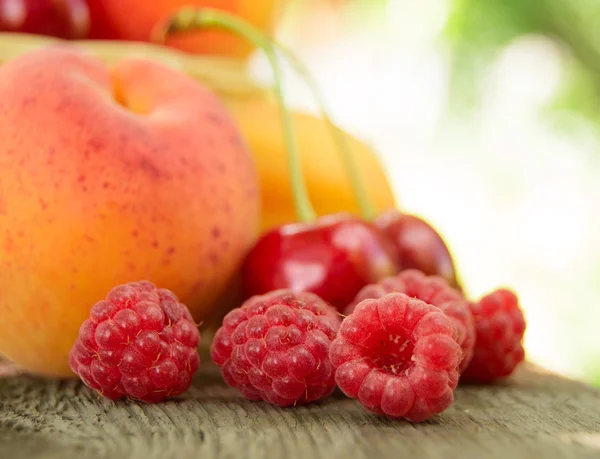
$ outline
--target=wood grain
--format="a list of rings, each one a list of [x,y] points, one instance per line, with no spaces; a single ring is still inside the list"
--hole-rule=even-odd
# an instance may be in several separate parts
[[[100,399],[91,391],[76,381],[43,380],[12,373],[0,364],[0,458],[141,458],[234,458],[315,459],[320,457],[353,459],[366,458],[472,459],[487,458],[517,459],[524,458],[600,458],[600,393],[582,384],[554,376],[531,366],[525,367],[503,384],[487,387],[469,386],[458,388],[454,405],[441,415],[421,425],[369,415],[356,402],[336,393],[324,402],[304,407],[277,409],[266,404],[246,401],[223,383],[216,367],[204,363],[191,389],[180,398],[156,405],[146,405],[133,402],[113,402]]]

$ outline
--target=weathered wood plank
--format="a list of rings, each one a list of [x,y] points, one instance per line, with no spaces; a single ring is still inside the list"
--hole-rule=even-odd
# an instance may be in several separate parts
[[[510,458],[578,458],[600,458],[600,393],[580,383],[553,376],[531,366],[522,369],[506,383],[490,387],[467,386],[459,388],[454,405],[446,412],[432,420],[418,425],[374,416],[367,413],[355,402],[336,393],[326,401],[306,407],[278,409],[265,404],[246,401],[222,382],[217,367],[204,364],[191,389],[178,399],[155,405],[147,405],[130,402],[112,402],[100,399],[78,382],[45,380],[16,375],[0,376],[0,458],[141,458],[281,458],[286,459],[328,457],[361,458]]]

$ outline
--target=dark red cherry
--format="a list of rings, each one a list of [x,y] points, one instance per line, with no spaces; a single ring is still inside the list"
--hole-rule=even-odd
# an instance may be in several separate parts
[[[121,38],[114,28],[107,11],[105,0],[88,0],[88,5],[90,13],[90,26],[89,39],[103,39],[118,40]],[[156,2],[156,0],[152,0],[151,1]]]
[[[242,276],[245,295],[250,296],[282,288],[287,288],[297,291],[309,291],[318,295],[326,301],[341,310],[350,303],[361,288],[384,277],[394,275],[399,269],[397,255],[392,244],[383,233],[372,224],[358,218],[345,214],[337,214],[320,218],[311,223],[288,224],[272,230],[262,237],[247,257],[242,268]]]
[[[61,38],[76,39],[88,37],[90,25],[89,9],[86,0],[0,0],[0,31],[17,32],[53,36]]]
[[[381,214],[376,221],[377,227],[384,231],[390,240],[394,243],[398,253],[401,269],[417,269],[428,275],[438,275],[442,277],[453,287],[460,288],[457,279],[454,262],[447,246],[435,229],[423,220],[411,215],[404,214],[396,210],[392,210]]]

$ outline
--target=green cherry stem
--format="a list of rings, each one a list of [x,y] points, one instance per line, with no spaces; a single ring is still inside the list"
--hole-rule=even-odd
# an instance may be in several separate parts
[[[193,8],[189,7],[182,9],[164,23],[159,25],[152,33],[152,41],[162,43],[169,34],[197,29],[219,28],[240,36],[250,42],[263,51],[267,58],[273,71],[274,81],[273,91],[279,106],[284,132],[284,136],[296,212],[300,221],[307,222],[314,220],[316,215],[309,198],[302,171],[300,156],[297,147],[291,114],[285,101],[281,83],[283,79],[280,65],[272,41],[259,30],[246,21],[236,16],[223,11],[209,8]]]
[[[279,43],[276,43],[277,48],[282,52],[285,57],[294,67],[296,71],[304,79],[305,83],[312,93],[316,101],[320,108],[321,113],[329,128],[349,179],[363,218],[369,221],[373,220],[376,216],[376,212],[368,196],[364,183],[361,178],[359,170],[354,157],[352,153],[345,133],[333,122],[323,96],[318,85],[309,71],[302,61],[297,58],[293,52]]]

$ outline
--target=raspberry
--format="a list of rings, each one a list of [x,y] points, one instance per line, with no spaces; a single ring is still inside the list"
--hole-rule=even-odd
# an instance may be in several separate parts
[[[188,310],[173,293],[165,289],[158,289],[147,280],[114,287],[105,299],[92,306],[90,317],[82,325],[77,338],[70,352],[69,361],[72,370],[79,375],[85,384],[110,399],[118,399],[125,396],[145,402],[156,402],[185,392],[190,385],[192,376],[199,367],[199,356],[197,351],[200,335]]]
[[[335,387],[333,369],[328,354],[331,342],[335,337],[341,321],[336,311],[315,294],[305,292],[297,293],[284,289],[252,297],[239,308],[233,310],[224,318],[222,327],[216,332],[211,349],[211,355],[214,362],[221,367],[223,378],[227,384],[238,389],[249,400],[263,400],[282,407],[315,401],[331,394]]]
[[[455,300],[464,300],[464,296],[457,290],[449,286],[446,280],[439,276],[435,275],[428,276],[420,271],[413,269],[402,271],[395,277],[404,284],[406,294],[411,297],[415,297],[427,303],[438,306],[446,301]]]
[[[359,303],[367,299],[376,299],[381,298],[387,294],[397,292],[406,293],[405,283],[396,276],[391,277],[386,277],[373,284],[369,284],[363,287],[357,294],[353,302],[347,306],[344,312],[346,316],[351,314]]]
[[[522,341],[526,327],[525,319],[519,305],[517,296],[511,291],[504,289],[498,289],[482,298],[478,303],[471,303],[471,308],[475,322],[476,340],[474,355],[462,378],[468,381],[487,383],[499,378],[509,376],[524,358],[524,352]]]
[[[349,397],[356,398],[370,411],[394,417],[403,417],[409,421],[420,422],[448,408],[453,400],[453,393],[458,381],[458,367],[462,353],[456,339],[456,329],[450,319],[438,308],[417,299],[413,299],[402,293],[390,293],[378,299],[367,299],[358,304],[352,314],[344,320],[330,350],[330,359],[335,368],[335,379],[340,389]]]
[[[436,275],[428,276],[417,270],[412,269],[403,271],[396,276],[382,279],[378,283],[365,286],[357,295],[353,303],[349,305],[345,312],[350,315],[358,303],[366,299],[374,299],[381,298],[389,293],[396,292],[402,293],[438,307],[453,321],[458,333],[457,341],[461,347],[463,355],[459,368],[460,372],[464,371],[472,358],[475,341],[474,321],[467,302],[459,291],[449,286],[446,280]]]
[[[439,304],[438,307],[451,319],[457,330],[457,341],[461,347],[462,353],[462,358],[459,367],[459,373],[463,373],[468,366],[472,359],[474,351],[476,339],[475,334],[475,323],[470,309],[466,300],[451,300]]]

